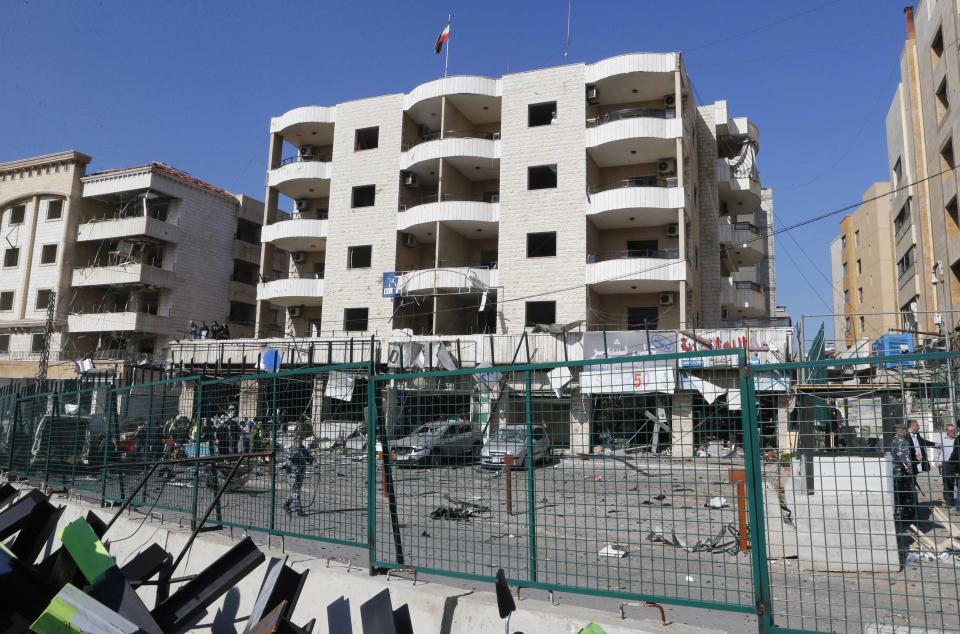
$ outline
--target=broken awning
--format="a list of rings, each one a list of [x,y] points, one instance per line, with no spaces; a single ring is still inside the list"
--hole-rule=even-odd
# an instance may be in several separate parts
[[[580,377],[581,392],[585,394],[633,393],[674,393],[676,386],[675,369],[661,362],[627,362],[585,366]]]

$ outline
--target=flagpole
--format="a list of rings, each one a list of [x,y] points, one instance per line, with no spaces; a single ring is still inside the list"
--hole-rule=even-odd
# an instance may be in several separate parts
[[[445,57],[444,72],[444,77],[445,79],[448,75],[449,49],[451,44],[450,29],[452,21],[452,14],[448,14],[448,37],[445,43],[446,45]]]

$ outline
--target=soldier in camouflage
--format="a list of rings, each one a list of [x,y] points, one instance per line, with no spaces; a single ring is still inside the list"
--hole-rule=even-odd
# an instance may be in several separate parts
[[[308,449],[304,447],[302,438],[298,436],[293,440],[293,446],[288,450],[282,467],[287,473],[287,480],[289,491],[287,500],[283,503],[283,508],[289,513],[296,511],[299,516],[304,515],[300,494],[304,479],[307,465],[313,463],[313,458]]]
[[[917,496],[916,491],[916,475],[917,471],[914,454],[914,448],[909,438],[906,422],[898,422],[895,426],[896,434],[891,443],[890,448],[893,464],[895,503],[895,517],[899,530],[903,530],[916,519]]]

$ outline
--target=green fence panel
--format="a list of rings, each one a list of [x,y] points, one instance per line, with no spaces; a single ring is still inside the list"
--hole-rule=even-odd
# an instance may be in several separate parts
[[[960,529],[955,500],[956,474],[960,474],[960,455],[951,462],[953,437],[946,429],[956,423],[956,381],[960,356],[954,353],[930,353],[857,359],[833,359],[749,367],[753,378],[774,372],[789,376],[818,378],[795,383],[781,405],[775,451],[761,451],[760,495],[764,500],[764,557],[756,566],[768,597],[764,631],[830,632],[960,632],[959,543],[954,539]],[[897,432],[897,425],[913,421],[919,433],[915,441],[907,430]]]
[[[520,586],[751,613],[757,611],[752,554],[740,546],[750,541],[748,524],[753,498],[735,476],[755,468],[743,458],[744,421],[740,382],[742,350],[634,357],[377,376],[376,446],[378,453],[376,484],[376,567],[412,566],[420,571],[490,582],[501,567],[511,582]]]

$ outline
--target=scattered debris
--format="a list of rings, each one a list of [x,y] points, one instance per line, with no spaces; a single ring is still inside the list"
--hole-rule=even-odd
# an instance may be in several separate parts
[[[599,551],[598,555],[601,557],[622,558],[628,556],[626,545],[609,543],[609,544]]]
[[[421,534],[421,537],[431,537],[431,535],[428,531],[424,530]]]
[[[739,536],[732,523],[724,526],[715,537],[700,540],[695,544],[691,546],[684,540],[672,533],[669,538],[665,536],[661,527],[657,526],[647,535],[647,540],[654,543],[662,543],[670,545],[691,553],[700,552],[707,552],[736,554],[739,550]]]
[[[688,575],[685,577],[685,581],[686,581],[689,583],[695,583],[696,581],[696,579],[692,576]]]
[[[721,496],[717,496],[709,499],[704,506],[705,508],[718,509],[730,507],[729,506],[727,499]]]
[[[445,495],[449,505],[445,506],[439,506],[430,513],[431,519],[439,519],[459,521],[464,520],[469,520],[475,515],[490,512],[490,508],[486,506],[464,500],[458,500]]]
[[[698,449],[696,452],[697,457],[727,458],[732,457],[737,453],[738,449],[736,445],[730,445],[725,442],[711,441]]]
[[[604,480],[603,479],[603,475],[597,472],[593,472],[585,475],[584,480],[600,481]]]

